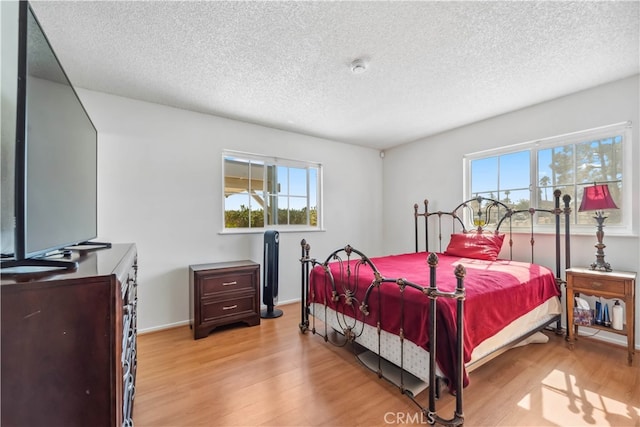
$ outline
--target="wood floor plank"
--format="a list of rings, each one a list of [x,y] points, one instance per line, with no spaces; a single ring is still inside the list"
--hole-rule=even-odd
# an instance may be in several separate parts
[[[263,319],[259,326],[249,327],[242,325],[220,328],[205,338],[195,341],[188,326],[139,335],[138,340],[138,365],[134,412],[135,425],[141,427],[206,426],[383,426],[426,425],[427,420],[413,403],[394,386],[362,366],[349,348],[337,348],[326,343],[318,336],[298,332],[300,304],[280,305],[285,315],[276,319]],[[640,426],[640,371],[638,360],[631,368],[626,364],[626,349],[582,337],[571,352],[562,338],[549,333],[550,342],[513,349],[477,369],[470,374],[471,383],[464,391],[465,426]],[[438,401],[438,413],[445,418],[451,417],[456,400],[448,393]],[[429,396],[424,392],[417,397],[426,405]]]

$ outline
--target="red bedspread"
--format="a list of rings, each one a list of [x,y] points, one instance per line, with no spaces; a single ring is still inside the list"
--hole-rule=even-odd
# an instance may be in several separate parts
[[[484,261],[438,254],[439,262],[436,281],[439,291],[454,292],[457,283],[454,273],[455,265],[462,264],[466,269],[464,284],[466,291],[464,314],[464,362],[468,362],[475,347],[487,338],[491,337],[513,321],[551,298],[560,294],[555,281],[555,275],[548,269],[539,265],[506,260]],[[437,362],[444,375],[454,384],[457,324],[456,319],[456,300],[449,298],[437,298]],[[425,287],[429,287],[429,269],[427,261],[427,252],[370,258],[384,278],[403,278]],[[404,337],[427,350],[429,343],[429,299],[418,290],[407,287],[405,291],[405,308]],[[380,309],[382,330],[398,335],[400,327],[400,295],[397,284],[387,283],[380,288],[384,299]],[[331,288],[321,267],[316,267],[311,271],[309,302],[327,303],[332,309],[339,309],[344,299],[336,303],[330,301]],[[362,302],[366,290],[374,279],[370,267],[360,267],[357,295],[358,303]],[[364,318],[365,323],[375,326],[378,316],[378,305],[375,297],[370,299],[369,306],[370,314]],[[337,282],[340,276],[338,263],[332,262],[330,268]],[[341,285],[336,283],[337,293],[344,293]],[[464,372],[464,386],[468,385],[468,378]],[[363,321],[361,313],[358,318]]]

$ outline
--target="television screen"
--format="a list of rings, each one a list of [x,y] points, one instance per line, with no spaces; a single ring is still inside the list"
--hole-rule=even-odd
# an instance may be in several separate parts
[[[95,238],[97,233],[97,132],[32,11],[30,5],[26,11],[26,20],[21,13],[20,54],[25,55],[19,62],[18,105],[18,116],[16,134],[16,259],[20,260],[42,256],[49,252]],[[22,30],[26,21],[26,31]]]
[[[0,235],[1,255],[2,259],[13,257],[15,250],[14,242],[15,228],[14,196],[15,184],[15,157],[18,65],[19,2],[0,1],[0,41],[1,49],[0,72],[0,90],[1,96],[0,109]]]

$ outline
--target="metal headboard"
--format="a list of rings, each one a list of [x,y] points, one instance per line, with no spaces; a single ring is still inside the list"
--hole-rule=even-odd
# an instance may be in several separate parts
[[[442,252],[443,230],[442,218],[450,217],[451,221],[451,232],[457,232],[467,233],[471,232],[482,233],[497,233],[501,231],[508,235],[509,247],[509,259],[513,258],[513,245],[514,223],[523,217],[528,224],[528,231],[530,236],[531,254],[531,263],[535,260],[534,256],[535,236],[534,228],[536,215],[549,214],[555,221],[556,277],[560,278],[561,240],[561,222],[564,217],[565,229],[565,268],[570,268],[570,216],[571,210],[569,206],[572,197],[566,194],[562,196],[561,190],[554,190],[554,209],[535,208],[523,209],[514,209],[502,202],[494,199],[478,196],[461,203],[451,211],[429,211],[429,201],[424,199],[424,212],[418,213],[419,205],[414,204],[415,240],[415,251],[419,252],[419,218],[424,218],[424,249],[429,252],[429,222],[431,217],[437,217],[438,252]],[[560,208],[560,201],[561,197],[564,203],[564,208]],[[522,227],[517,227],[517,232],[521,232]]]

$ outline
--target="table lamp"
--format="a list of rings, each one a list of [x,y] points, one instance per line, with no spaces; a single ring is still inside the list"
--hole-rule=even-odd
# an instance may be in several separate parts
[[[603,243],[604,232],[603,231],[603,225],[604,221],[607,217],[603,215],[603,211],[609,209],[618,209],[610,194],[608,184],[595,184],[592,186],[585,187],[581,204],[579,210],[580,212],[589,211],[595,211],[594,219],[597,221],[597,230],[596,235],[598,243],[594,246],[597,248],[596,257],[596,261],[590,265],[590,270],[608,271],[612,271],[610,264],[604,261],[604,253],[603,249],[606,247]]]

